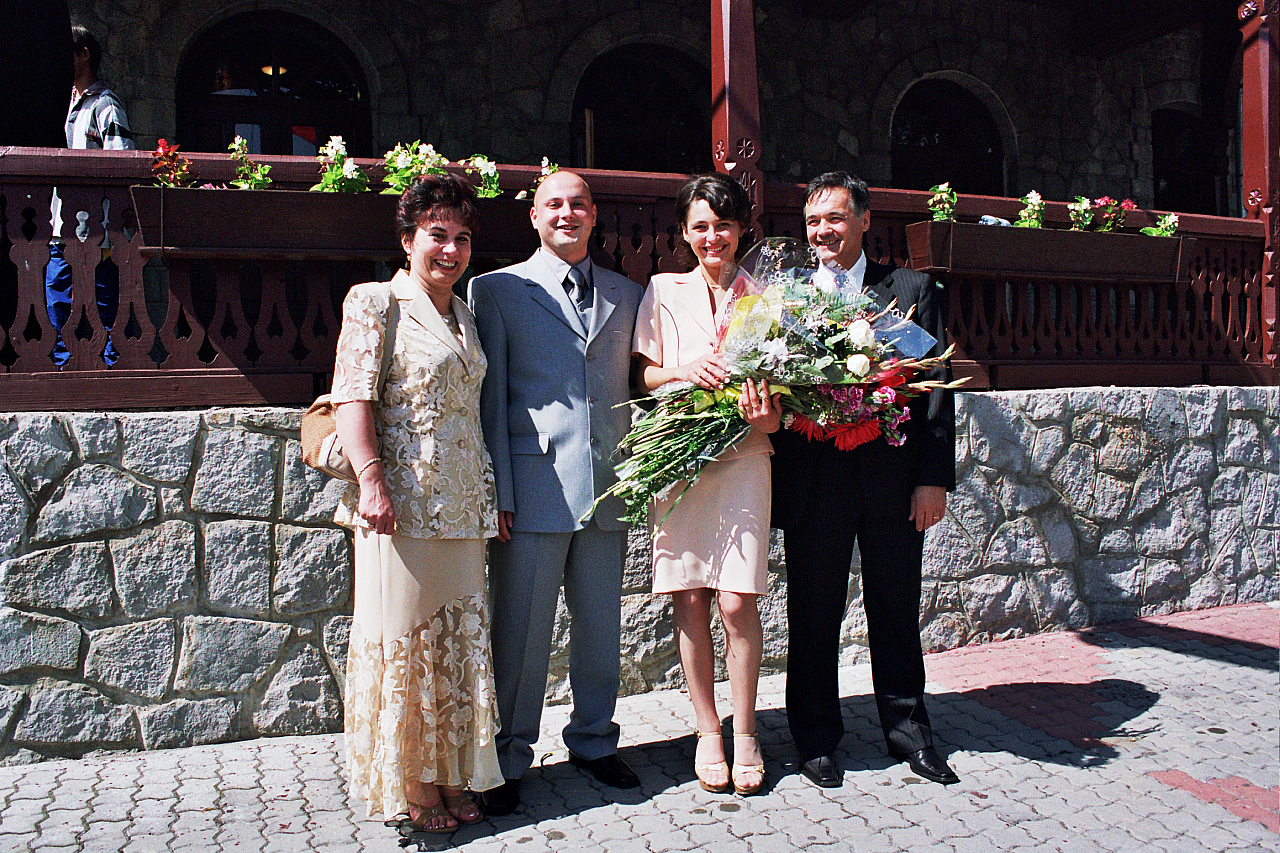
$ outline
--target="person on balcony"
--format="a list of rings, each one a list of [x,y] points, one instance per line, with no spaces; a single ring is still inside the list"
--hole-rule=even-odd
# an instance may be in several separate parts
[[[482,421],[493,463],[498,497],[498,537],[490,546],[494,657],[501,723],[497,746],[505,784],[482,797],[489,814],[507,814],[519,806],[520,778],[531,765],[543,707],[559,591],[562,585],[570,620],[569,663],[573,710],[563,734],[570,761],[613,788],[637,788],[638,777],[617,754],[620,727],[612,721],[620,679],[621,581],[627,534],[620,501],[613,497],[591,511],[597,499],[616,481],[613,455],[631,423],[625,403],[630,397],[631,343],[641,286],[592,262],[587,253],[597,211],[586,181],[569,171],[557,171],[539,183],[530,216],[542,246],[529,260],[473,279],[469,297],[490,366],[482,394]]]
[[[718,794],[732,788],[740,795],[758,794],[764,783],[764,766],[756,734],[755,709],[763,640],[757,597],[767,591],[770,502],[770,442],[767,434],[780,429],[780,410],[765,381],[759,389],[747,378],[738,406],[743,418],[754,427],[743,440],[710,463],[687,492],[678,484],[665,499],[655,501],[648,511],[652,536],[653,592],[672,595],[675,638],[696,718],[695,773],[704,789]],[[677,255],[694,262],[691,273],[654,275],[640,305],[633,342],[639,388],[648,393],[672,381],[690,382],[709,390],[720,390],[729,379],[728,362],[715,351],[718,328],[730,299],[739,257],[748,247],[752,203],[743,186],[724,174],[691,178],[677,193],[676,210],[681,229]],[[714,599],[724,628],[733,711],[733,769],[727,767],[714,686],[714,651],[709,609]]]
[[[854,544],[861,556],[861,582],[877,706],[889,756],[908,763],[919,776],[944,785],[960,781],[934,746],[924,698],[925,673],[918,625],[924,531],[944,517],[947,491],[955,489],[953,392],[936,390],[911,400],[903,445],[892,447],[883,436],[846,452],[785,430],[773,436],[773,526],[783,530],[788,579],[788,659],[786,706],[789,728],[800,756],[802,774],[816,785],[837,788],[843,782],[834,753],[844,732],[837,677],[841,626],[846,606]],[[904,312],[914,307],[914,319],[937,340],[933,356],[944,349],[946,313],[941,289],[925,274],[872,262],[865,257],[862,240],[870,222],[870,196],[865,183],[842,171],[817,176],[808,184],[804,213],[807,239],[823,265],[814,280],[821,287],[845,287],[875,292]],[[927,379],[950,378],[942,367]]]
[[[119,99],[98,77],[102,54],[98,40],[81,25],[71,27],[74,74],[71,98],[65,124],[66,147],[77,149],[133,150],[135,146],[125,110]],[[60,333],[70,316],[73,299],[71,270],[64,257],[64,246],[56,236],[50,247],[50,261],[46,271],[46,308],[56,336],[52,357],[60,369],[71,357]],[[99,319],[109,334],[116,318],[119,296],[119,270],[113,263],[100,263],[95,266],[95,288]],[[109,336],[102,357],[107,365],[113,365],[119,357]],[[60,217],[61,202],[54,189],[53,217],[56,222]]]
[[[399,199],[397,223],[408,266],[389,281],[355,285],[345,298],[331,393],[339,437],[359,481],[344,493],[334,520],[354,531],[355,585],[345,689],[345,734],[348,777],[353,795],[366,801],[369,816],[392,820],[405,813],[415,829],[444,833],[481,820],[481,811],[465,790],[481,791],[503,783],[495,746],[497,711],[489,641],[485,581],[485,540],[497,532],[492,471],[479,418],[480,390],[487,365],[471,311],[451,290],[468,266],[477,218],[474,189],[460,177],[427,175],[416,180]]]

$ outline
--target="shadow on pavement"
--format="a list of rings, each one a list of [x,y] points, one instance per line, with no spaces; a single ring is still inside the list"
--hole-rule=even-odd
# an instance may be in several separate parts
[[[1233,637],[1191,630],[1171,625],[1134,621],[1099,626],[1093,629],[1079,632],[1078,637],[1084,642],[1103,647],[1113,647],[1117,645],[1131,645],[1134,641],[1180,654],[1272,672],[1280,671],[1280,651],[1274,646]]]
[[[1116,678],[1109,678],[1091,682],[1020,682],[1001,684],[931,697],[936,737],[955,748],[975,752],[1010,752],[1020,757],[1082,767],[1099,766],[1119,757],[1121,752],[1111,741],[1137,738],[1154,732],[1154,728],[1126,729],[1126,724],[1147,712],[1161,696],[1140,683]],[[974,701],[993,713],[975,713],[962,705]]]

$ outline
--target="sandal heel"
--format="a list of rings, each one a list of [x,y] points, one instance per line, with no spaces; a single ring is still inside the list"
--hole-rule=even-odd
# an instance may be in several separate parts
[[[764,764],[740,764],[735,762],[731,776],[733,788],[736,794],[742,796],[752,796],[760,793],[764,785]],[[748,774],[757,774],[760,781],[753,785],[744,785],[739,783],[739,776]],[[757,739],[756,732],[749,733],[734,733],[733,738],[746,738]]]
[[[694,771],[702,788],[711,793],[726,793],[730,788],[733,782],[727,781],[721,784],[713,784],[708,782],[703,773],[718,771],[723,772],[727,780],[731,780],[730,770],[727,761],[723,760],[717,763],[694,763]],[[695,732],[697,738],[712,737],[721,737],[720,732]]]

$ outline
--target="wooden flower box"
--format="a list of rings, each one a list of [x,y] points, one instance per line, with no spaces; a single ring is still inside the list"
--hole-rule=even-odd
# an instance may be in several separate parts
[[[1028,280],[1126,281],[1141,282],[1172,281],[1189,278],[1188,266],[1195,240],[1181,237],[1154,237],[1140,234],[1021,228],[926,220],[905,227],[912,268],[936,275],[943,273]]]
[[[181,257],[383,258],[403,259],[394,220],[399,196],[374,193],[330,193],[275,189],[255,190],[165,187],[138,185],[130,188],[142,237],[142,254]],[[504,196],[477,200],[480,217],[475,256],[484,257],[485,234],[504,234],[506,244],[517,244],[526,256],[538,247],[537,235],[529,220],[530,201]]]

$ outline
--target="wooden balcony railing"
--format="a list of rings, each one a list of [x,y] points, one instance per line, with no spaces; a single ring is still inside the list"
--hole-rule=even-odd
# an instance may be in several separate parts
[[[386,275],[401,260],[391,238],[386,249],[300,251],[297,247],[193,249],[159,244],[146,251],[128,187],[150,182],[148,153],[8,148],[0,158],[0,410],[67,410],[304,403],[327,389],[344,293],[352,283]],[[1274,283],[1264,294],[1264,228],[1256,221],[1184,215],[1179,233],[1196,239],[1182,276],[1170,282],[938,274],[950,298],[950,331],[957,345],[956,369],[978,388],[1016,388],[1116,384],[1278,384]],[[654,271],[675,270],[673,198],[684,176],[587,170],[600,212],[594,258],[643,283]],[[880,261],[909,265],[905,226],[927,218],[926,193],[875,189],[867,253]],[[45,312],[44,279],[51,239],[50,200],[55,186],[62,201],[61,239],[73,274],[73,313],[61,332],[71,357],[61,370],[50,357],[56,334]],[[477,272],[524,258],[536,247],[536,235],[526,221],[508,215],[481,225],[472,261]],[[803,236],[801,186],[769,185],[759,222],[768,235]],[[99,264],[114,265],[119,276],[119,307],[109,335],[120,358],[109,368],[101,357],[109,336],[94,304],[95,269]],[[279,188],[304,189],[316,180],[317,166],[311,158],[265,157]],[[1020,203],[1011,199],[962,197],[957,213],[970,221],[984,212],[1015,219]],[[227,157],[195,154],[193,170],[201,181],[224,183],[235,175]],[[511,192],[530,186],[535,167],[502,167],[502,186]],[[1047,218],[1054,227],[1066,226],[1065,205],[1050,203]],[[232,211],[230,218],[264,228],[258,218]],[[1138,211],[1129,224],[1148,225],[1153,217]],[[258,195],[226,190],[247,205]]]

